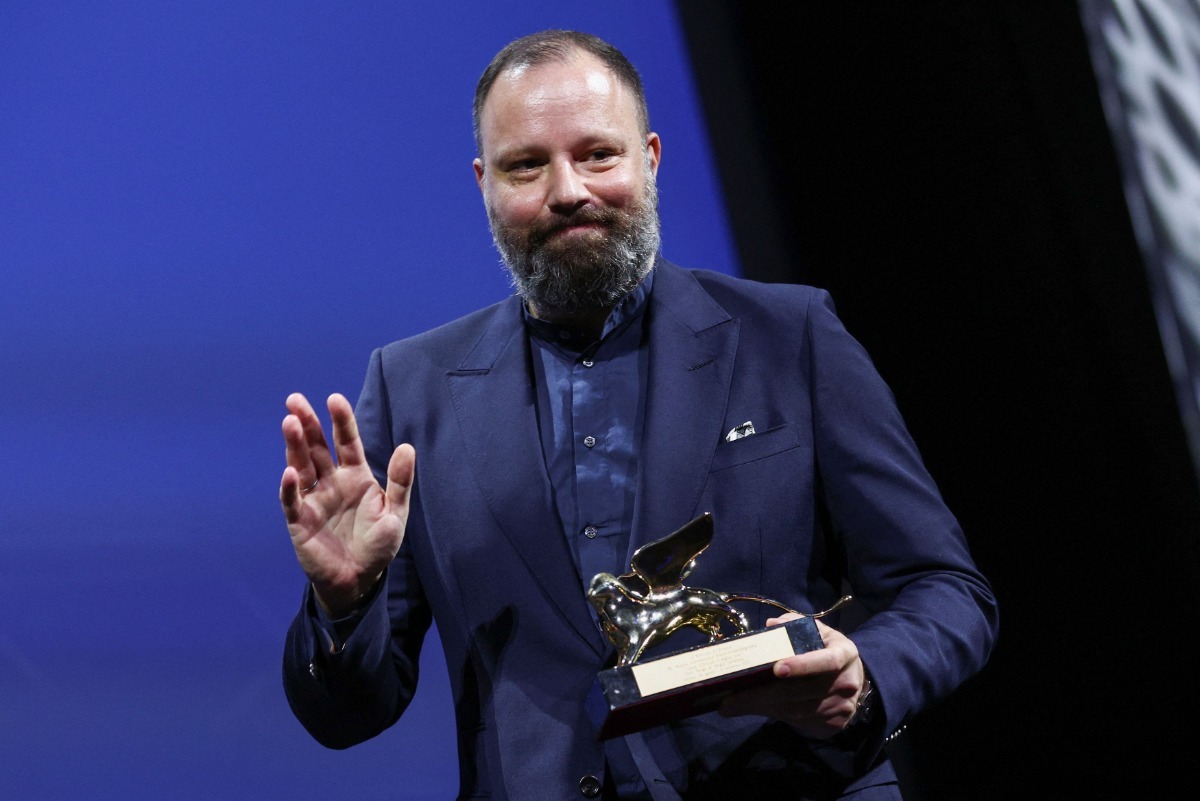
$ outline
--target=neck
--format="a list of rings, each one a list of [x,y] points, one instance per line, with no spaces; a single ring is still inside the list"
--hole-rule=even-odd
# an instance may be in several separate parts
[[[571,314],[559,313],[552,309],[540,309],[527,301],[527,309],[534,318],[542,320],[566,327],[586,336],[592,340],[598,339],[611,312],[611,308],[593,310]]]

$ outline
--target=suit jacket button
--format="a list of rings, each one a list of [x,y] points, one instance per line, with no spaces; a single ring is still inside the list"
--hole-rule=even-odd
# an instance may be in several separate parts
[[[601,791],[601,783],[594,775],[584,775],[579,782],[579,787],[581,795],[586,798],[590,799],[599,798]]]
[[[318,664],[314,661],[309,663],[308,670],[309,674],[316,682],[323,682],[323,672]]]

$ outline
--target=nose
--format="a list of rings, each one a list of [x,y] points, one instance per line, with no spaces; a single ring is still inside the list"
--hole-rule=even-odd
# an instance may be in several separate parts
[[[551,172],[547,204],[552,212],[563,214],[570,214],[588,202],[591,196],[583,178],[577,171],[572,163],[556,163]]]

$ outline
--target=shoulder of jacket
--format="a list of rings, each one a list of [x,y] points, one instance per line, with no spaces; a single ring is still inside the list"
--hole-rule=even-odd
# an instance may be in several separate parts
[[[800,284],[766,283],[707,270],[689,269],[684,271],[695,279],[704,292],[728,314],[745,325],[786,326],[805,325],[813,309],[825,309],[836,315],[829,293],[820,288]]]
[[[512,307],[517,302],[513,296],[501,301],[415,335],[391,342],[380,349],[385,361],[422,354],[435,363],[443,363],[454,367],[480,338],[484,336],[507,314],[517,315],[518,311]]]

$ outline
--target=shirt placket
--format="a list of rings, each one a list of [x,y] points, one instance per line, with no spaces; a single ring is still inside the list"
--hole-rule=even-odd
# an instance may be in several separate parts
[[[614,563],[613,538],[618,521],[614,516],[612,469],[613,452],[606,438],[612,427],[611,412],[604,399],[604,364],[589,348],[573,364],[571,381],[574,436],[578,550],[582,577],[586,586],[594,575],[600,572],[621,572],[620,566]]]

